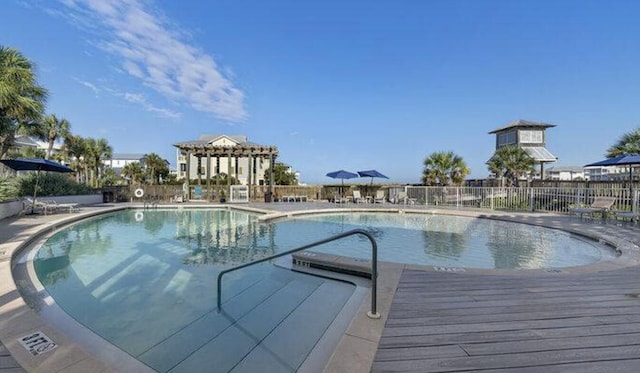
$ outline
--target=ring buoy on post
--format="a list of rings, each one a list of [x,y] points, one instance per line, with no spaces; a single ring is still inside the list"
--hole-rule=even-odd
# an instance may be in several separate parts
[[[141,188],[137,188],[134,192],[135,197],[140,198],[144,196],[144,190]]]

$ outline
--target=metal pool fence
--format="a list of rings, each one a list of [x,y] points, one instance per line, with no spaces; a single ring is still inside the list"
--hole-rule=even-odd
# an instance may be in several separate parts
[[[637,187],[629,188],[599,188],[595,189],[570,187],[441,187],[407,186],[389,189],[389,198],[391,202],[423,205],[469,207],[503,210],[524,211],[540,211],[560,213],[567,213],[571,208],[584,205],[589,205],[597,196],[616,197],[616,202],[612,209],[637,212],[639,199]],[[401,196],[404,200],[399,200],[397,196]]]

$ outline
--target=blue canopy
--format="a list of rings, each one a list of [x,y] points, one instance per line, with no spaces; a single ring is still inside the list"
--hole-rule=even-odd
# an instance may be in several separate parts
[[[367,170],[365,171],[358,171],[358,175],[361,177],[369,177],[373,178],[376,177],[380,178],[384,178],[388,179],[388,177],[382,174],[376,170]]]
[[[31,210],[32,215],[34,212],[34,208],[37,196],[37,191],[39,180],[39,175],[40,171],[46,171],[66,173],[70,172],[74,172],[74,170],[59,163],[41,158],[16,158],[18,159],[0,160],[0,162],[17,171],[37,171]]]
[[[18,159],[0,160],[1,162],[10,168],[17,171],[38,171],[67,172],[74,172],[74,170],[70,168],[59,163],[41,158],[16,158]]]
[[[611,166],[634,165],[640,165],[640,155],[636,154],[624,154],[619,156],[611,158],[606,159],[595,163],[588,164],[584,167],[601,166]]]
[[[343,170],[337,170],[339,171],[330,172],[325,175],[327,176],[336,179],[346,179],[357,178],[358,174]]]

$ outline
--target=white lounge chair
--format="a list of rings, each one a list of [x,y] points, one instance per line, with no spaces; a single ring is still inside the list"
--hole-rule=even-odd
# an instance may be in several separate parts
[[[377,190],[374,199],[374,203],[385,203],[385,194],[384,190]]]
[[[606,214],[611,208],[613,206],[617,199],[616,197],[595,197],[593,201],[589,206],[583,207],[578,207],[570,209],[569,212],[571,214],[577,214],[582,218],[584,214],[588,214],[592,217],[597,213],[601,213],[604,219]]]
[[[353,193],[353,201],[356,203],[364,203],[368,202],[366,198],[362,197],[360,191],[358,190],[354,190]]]
[[[416,199],[408,197],[407,192],[405,191],[400,191],[396,196],[395,203],[399,203],[408,204],[414,205],[416,203]]]

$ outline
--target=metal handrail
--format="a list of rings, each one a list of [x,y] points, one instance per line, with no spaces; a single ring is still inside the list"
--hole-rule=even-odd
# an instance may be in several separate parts
[[[375,319],[380,318],[380,314],[377,311],[377,244],[373,236],[365,230],[361,229],[354,229],[313,243],[296,248],[264,258],[221,271],[218,275],[217,280],[217,307],[219,312],[221,308],[222,279],[223,275],[241,269],[257,264],[274,259],[313,247],[350,236],[358,234],[366,236],[371,243],[372,247],[372,265],[371,263],[372,279],[371,310],[367,313],[368,317]]]

